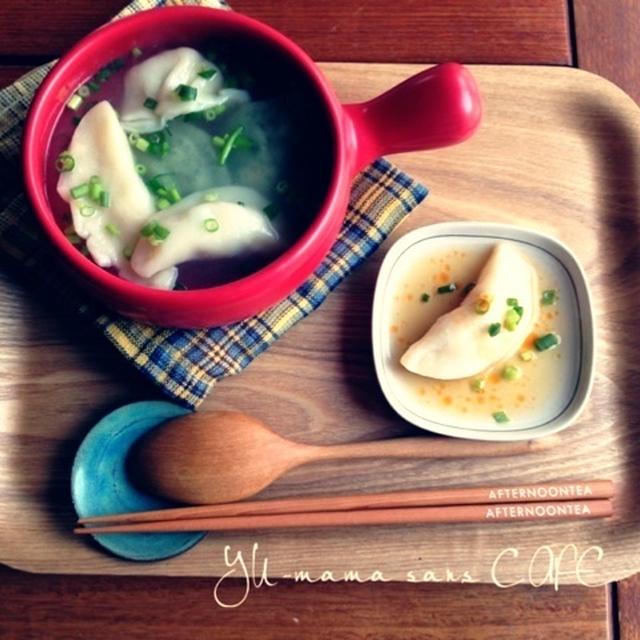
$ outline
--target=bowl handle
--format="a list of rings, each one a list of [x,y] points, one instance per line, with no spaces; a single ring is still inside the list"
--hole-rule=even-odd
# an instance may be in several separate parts
[[[460,64],[449,62],[424,70],[368,102],[345,105],[346,131],[352,159],[352,170],[354,174],[381,155],[438,148],[462,142],[473,134],[480,124],[482,108],[478,87],[470,72]]]

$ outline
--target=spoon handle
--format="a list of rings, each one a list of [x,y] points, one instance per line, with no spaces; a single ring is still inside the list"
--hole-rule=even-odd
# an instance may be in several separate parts
[[[551,435],[540,439],[504,442],[486,442],[471,440],[429,437],[410,437],[376,441],[351,443],[320,447],[315,447],[311,457],[315,459],[376,458],[381,457],[429,459],[444,458],[462,458],[508,456],[547,450],[560,442],[560,437]]]

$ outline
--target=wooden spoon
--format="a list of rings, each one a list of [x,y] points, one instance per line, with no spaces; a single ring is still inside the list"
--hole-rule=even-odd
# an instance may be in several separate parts
[[[132,461],[134,470],[146,487],[158,494],[170,499],[193,504],[211,504],[242,500],[256,494],[293,467],[318,460],[390,457],[401,458],[451,458],[508,456],[548,449],[560,440],[557,436],[527,441],[505,442],[481,442],[469,440],[429,437],[412,437],[326,446],[307,445],[291,441],[278,435],[257,419],[238,412],[220,411],[208,413],[197,413],[170,421],[151,432],[139,446]]]

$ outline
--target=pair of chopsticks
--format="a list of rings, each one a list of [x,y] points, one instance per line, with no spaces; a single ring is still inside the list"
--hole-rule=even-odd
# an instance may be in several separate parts
[[[613,514],[612,498],[614,494],[614,484],[608,480],[596,480],[496,487],[420,490],[358,495],[294,498],[175,508],[152,511],[99,516],[79,519],[76,534],[152,532],[188,532],[350,526],[419,523],[487,522],[572,520],[607,517]]]

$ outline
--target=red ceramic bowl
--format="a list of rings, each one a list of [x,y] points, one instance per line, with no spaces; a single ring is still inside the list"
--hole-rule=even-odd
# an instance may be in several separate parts
[[[145,11],[102,27],[83,39],[61,59],[43,83],[34,100],[28,117],[23,144],[23,162],[27,193],[42,227],[74,277],[98,300],[122,314],[157,325],[190,328],[213,326],[239,320],[266,309],[290,293],[310,275],[328,252],[339,232],[345,213],[352,177],[367,164],[382,154],[442,147],[459,142],[470,136],[479,125],[481,110],[477,87],[471,75],[459,64],[449,63],[426,70],[367,103],[342,106],[316,65],[295,43],[268,26],[238,13],[200,7],[172,7]],[[70,244],[55,221],[45,186],[45,165],[55,124],[74,90],[102,67],[118,57],[128,55],[133,47],[182,46],[216,36],[242,40],[258,50],[273,52],[304,78],[311,89],[320,123],[331,140],[331,165],[328,169],[328,186],[322,204],[299,239],[273,262],[251,275],[221,286],[183,291],[158,290],[129,282],[99,267]]]

